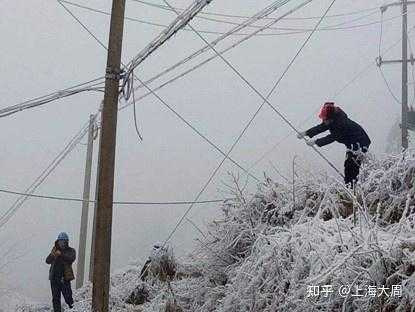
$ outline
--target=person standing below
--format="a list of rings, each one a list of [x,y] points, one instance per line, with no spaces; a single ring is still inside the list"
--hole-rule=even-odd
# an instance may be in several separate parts
[[[308,140],[307,144],[311,146],[316,145],[320,147],[330,144],[336,141],[345,145],[347,149],[346,154],[346,159],[344,165],[344,180],[346,185],[353,188],[358,177],[361,164],[361,158],[359,152],[366,153],[371,143],[371,141],[365,130],[357,123],[349,118],[343,110],[336,106],[334,102],[326,102],[321,109],[319,116],[322,121],[322,123],[303,132],[298,133],[297,137],[302,140],[306,135],[310,138],[329,130],[330,134],[324,137],[314,140]]]
[[[53,309],[54,312],[61,312],[61,295],[63,295],[65,301],[71,310],[72,310],[74,301],[72,296],[71,281],[74,280],[74,273],[72,267],[72,265],[76,258],[76,252],[74,248],[69,247],[69,236],[63,232],[58,235],[58,237],[50,253],[46,259],[46,263],[50,265],[49,278],[51,286]]]

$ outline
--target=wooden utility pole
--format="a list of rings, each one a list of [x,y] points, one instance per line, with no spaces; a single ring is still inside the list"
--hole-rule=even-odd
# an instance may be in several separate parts
[[[79,241],[78,256],[77,264],[76,285],[77,289],[83,286],[84,280],[85,263],[86,245],[87,235],[88,221],[89,209],[90,191],[91,173],[93,153],[93,148],[95,116],[91,114],[89,122],[89,127],[87,147],[86,162],[85,169],[84,182],[83,197],[81,217],[81,221]]]
[[[98,197],[99,174],[99,168],[100,166],[99,161],[101,153],[101,150],[99,145],[98,155],[98,159],[96,175],[95,196],[95,200],[93,214],[93,226],[91,238],[90,262],[89,273],[89,281],[93,283],[93,278],[94,258],[95,247],[96,227],[96,217],[97,213]],[[102,115],[101,118],[102,120]]]
[[[100,148],[98,198],[98,202],[96,216],[96,230],[94,260],[92,306],[92,312],[109,312],[110,268],[113,201],[114,173],[117,119],[119,88],[121,58],[125,7],[125,0],[113,0],[112,6],[106,74],[104,102],[102,114]]]
[[[402,86],[401,109],[401,142],[403,150],[408,148],[408,63],[415,64],[414,56],[412,54],[408,61],[408,43],[407,20],[407,6],[415,4],[415,1],[401,0],[401,1],[388,4],[381,7],[382,14],[386,11],[388,7],[395,6],[402,6],[402,59],[398,60],[383,60],[381,56],[377,59],[378,66],[382,66],[384,64],[391,64],[402,63]]]

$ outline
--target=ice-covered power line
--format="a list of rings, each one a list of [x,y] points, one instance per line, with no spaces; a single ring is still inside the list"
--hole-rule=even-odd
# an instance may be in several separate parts
[[[154,40],[141,51],[138,54],[130,63],[127,70],[126,79],[128,79],[131,72],[152,53],[165,42],[186,25],[188,25],[194,16],[202,9],[200,4],[194,8],[191,7],[183,13],[179,14],[175,21]],[[276,10],[292,0],[281,0],[275,2],[267,7],[263,10],[246,21],[236,27],[225,36],[228,36],[232,33],[236,32],[241,29],[264,17],[268,16]],[[199,53],[209,50],[209,45],[213,44],[208,43]],[[201,3],[206,2],[204,6],[206,6],[209,2],[205,1],[201,1]],[[218,38],[215,42],[215,44],[221,40]]]
[[[365,19],[377,13],[376,11],[363,16],[336,24],[320,27],[317,31],[332,31],[353,30],[371,26],[377,24],[381,23],[381,21],[374,21],[366,23],[348,26],[342,26],[345,25],[354,23],[359,20]],[[257,33],[255,36],[267,37],[272,36],[296,35],[310,32],[313,28],[293,27],[270,27],[267,29],[276,31],[277,32]],[[110,13],[105,11],[94,8],[70,1],[63,0],[59,0],[60,3],[64,3],[81,9],[105,15],[110,16]],[[156,27],[166,28],[168,25],[145,20],[131,17],[125,17],[126,20]],[[242,23],[223,20],[219,20],[208,18],[204,18],[217,23],[222,23],[232,25],[239,25]],[[206,34],[213,34],[222,35],[226,33],[221,31],[205,30],[198,29],[198,32]],[[236,32],[231,34],[231,36],[246,36],[248,33]],[[400,17],[401,16],[395,16],[384,20],[386,21],[390,21]],[[248,28],[261,28],[261,25],[249,25]],[[276,20],[273,18],[263,17],[262,21]],[[189,31],[193,31],[186,27],[182,30]],[[200,12],[196,17],[200,19]]]
[[[374,7],[343,13],[328,15],[324,18],[335,18],[347,16],[355,15],[372,11],[378,10],[380,6]],[[142,0],[131,0],[131,1],[154,7],[165,10],[170,11],[182,11],[182,8],[173,7],[173,8],[166,5],[161,4],[157,4],[150,2]],[[243,19],[250,18],[250,16],[243,15],[227,14],[212,12],[201,12],[200,15],[221,16],[219,17],[234,18]],[[286,17],[285,20],[311,20],[309,19],[317,20],[321,19],[321,16],[311,16],[307,17]],[[271,18],[265,18],[268,19],[273,19]]]
[[[81,84],[76,86],[59,91],[40,97],[7,107],[0,110],[0,117],[4,117],[24,110],[40,106],[60,99],[66,97],[83,92],[90,91],[100,91],[104,90],[99,86],[104,84],[104,76]],[[277,22],[282,19],[286,19],[287,15],[276,18],[269,18],[265,15],[259,19],[264,20],[272,20],[269,24],[262,26],[253,33],[246,36],[231,47],[221,52],[223,53],[235,47],[245,41],[255,36],[268,29]],[[203,48],[193,55],[174,65],[145,82],[146,83],[150,83],[176,68],[177,66],[182,65],[204,52],[207,48]],[[240,30],[252,25],[253,21],[243,23],[210,43],[215,44],[236,33],[240,33]],[[59,0],[59,2],[81,25],[84,29],[90,33],[100,45],[105,46],[94,34],[90,32],[88,28],[71,12],[60,2],[69,3],[73,3],[67,1]],[[192,71],[187,71],[166,83],[155,89],[158,90],[177,79],[182,77],[191,72]],[[100,83],[90,85],[89,87],[82,88],[79,90],[73,90],[77,87],[80,87],[97,81],[102,80]],[[299,31],[297,32],[291,32],[286,34],[304,33],[308,31]],[[150,92],[138,98],[139,100],[151,94]],[[193,70],[207,63],[207,61],[192,69]],[[391,20],[401,16],[400,14],[399,16],[390,18]],[[144,86],[140,85],[136,89],[142,88]],[[360,27],[360,25],[355,25],[354,27]],[[366,25],[371,25],[374,23],[370,23]],[[217,57],[215,55],[212,59]]]
[[[272,7],[267,7],[257,13],[241,24],[235,27],[223,35],[210,42],[198,50],[192,53],[178,62],[159,73],[146,81],[145,82],[146,86],[151,83],[179,67],[189,62],[199,56],[209,51],[211,46],[215,46],[227,38],[232,34],[238,32],[238,31],[247,27],[257,20],[268,16],[285,4],[285,2],[280,3],[277,0]],[[261,28],[256,30],[250,34],[238,40],[228,47],[220,51],[219,54],[223,54],[235,48],[244,42],[255,36],[257,34],[267,29],[285,17],[289,16],[302,8],[313,0],[306,0],[282,15],[272,20]],[[167,81],[153,90],[156,91],[199,68],[218,57],[219,55],[215,54],[189,69]],[[137,100],[140,100],[152,93],[148,92],[142,96],[138,97]],[[128,103],[120,108],[123,109],[132,104],[133,103]],[[138,86],[135,90],[142,88],[144,86]]]
[[[128,65],[124,74],[124,78],[123,85],[125,87],[130,79],[133,79],[132,74],[135,68],[136,68],[149,56],[173,36],[180,30],[188,24],[199,12],[209,4],[213,0],[199,0],[196,1],[179,15],[174,21],[151,42],[139,53],[132,60]],[[130,94],[126,93],[126,99],[128,100],[129,95]]]
[[[41,173],[35,180],[23,193],[12,205],[9,209],[0,216],[0,228],[4,226],[16,213],[23,205],[29,197],[29,194],[33,194],[46,180],[54,171],[59,165],[73,150],[86,134],[88,131],[88,122],[81,129],[58,154],[53,160]]]
[[[354,83],[358,80],[371,69],[375,68],[377,65],[376,61],[372,60],[358,72],[340,88],[329,98],[335,99],[339,96],[348,88]],[[290,132],[285,134],[282,138],[269,149],[260,156],[248,169],[250,171],[254,168],[261,162],[265,159],[273,152],[286,140],[294,134]],[[390,51],[400,43],[402,40],[401,38],[395,42],[383,51],[381,54],[384,54]],[[313,111],[310,115],[300,122],[298,123],[298,127],[299,126],[307,122],[318,112],[319,108],[317,110]],[[412,27],[408,34],[415,30],[415,28]],[[414,91],[415,94],[415,88]]]
[[[219,199],[201,200],[196,202],[192,201],[182,201],[178,200],[174,201],[114,201],[113,204],[118,205],[176,205],[197,204],[220,203],[231,199],[228,198],[226,199]],[[84,202],[85,200],[78,198],[69,197],[65,196],[45,195],[41,195],[37,194],[20,192],[4,189],[0,189],[0,193],[2,193],[27,197],[43,199],[64,201],[73,202]],[[95,203],[95,200],[88,200],[87,202],[91,203]]]
[[[254,88],[227,60],[222,57],[221,58],[242,80],[260,96],[263,102],[245,126],[242,131],[226,154],[230,155],[235,147],[256,118],[266,103],[272,107],[268,100],[280,83],[310,40],[317,29],[336,1],[337,0],[333,0],[328,7],[321,18],[316,24],[313,32],[308,36],[292,59],[276,82],[271,90],[266,97],[265,97]],[[209,177],[195,198],[196,202],[205,191],[222,166],[226,158],[225,156]],[[195,205],[190,205],[183,215],[179,220],[164,242],[164,246],[169,241]],[[298,133],[295,127],[279,112],[274,108],[278,115],[282,118]],[[195,30],[193,31],[206,43],[208,44],[206,40]],[[341,173],[327,160],[330,165],[341,175]],[[210,48],[217,54],[218,54],[214,47]],[[162,0],[169,6],[170,6],[166,0]],[[324,155],[320,155],[325,159]]]
[[[79,84],[75,86],[54,92],[46,95],[22,102],[21,103],[0,109],[0,118],[4,117],[29,109],[41,106],[51,102],[77,94],[87,92],[103,92],[104,77],[100,77],[84,83]]]
[[[209,51],[209,47],[206,45],[188,56],[149,79],[145,81],[145,84],[149,84],[157,80],[162,77],[168,73],[185,64],[189,62],[195,58]],[[289,12],[279,17],[274,19],[269,23],[265,25],[260,29],[255,30],[254,32],[240,39],[235,42],[230,46],[221,50],[219,54],[223,54],[235,48],[256,35],[260,32],[265,30],[276,23],[280,20],[291,14],[301,8],[302,4]],[[167,81],[154,88],[153,90],[157,91],[174,82],[175,81],[184,77],[195,70],[205,65],[219,56],[215,54],[181,73],[171,78]],[[242,26],[238,26],[223,35],[212,41],[209,43],[214,46],[227,38],[233,33],[238,32]],[[149,92],[135,98],[137,101],[141,100],[152,94]],[[123,109],[131,105],[133,103],[128,103],[120,108]],[[141,85],[134,89],[137,90],[143,87]]]
[[[159,101],[173,113],[197,134],[213,147],[219,152],[223,155],[227,155],[219,147],[208,138],[204,135],[195,127],[182,116],[172,107],[168,103],[155,93],[152,89],[148,87],[148,85],[137,77],[133,71],[132,78],[137,79],[143,87],[144,87],[148,90],[150,94],[154,95]],[[259,182],[259,179],[254,175],[248,171],[231,157],[228,157],[228,160],[246,173],[255,180]],[[129,90],[133,90],[133,86],[132,83],[133,79],[129,79],[122,89],[124,93],[131,94],[135,94]],[[83,28],[87,27],[77,18],[75,18],[74,14],[70,11],[72,17],[74,17],[77,22],[81,24]],[[88,29],[88,34],[92,32]],[[106,49],[106,46],[102,46]],[[95,36],[92,37],[95,39]],[[307,0],[310,1],[312,0]]]
[[[287,117],[283,114],[270,103],[268,99],[269,96],[264,96],[243,74],[220,53],[216,49],[215,47],[210,45],[208,41],[189,24],[189,26],[202,41],[210,47],[213,51],[236,75],[243,83],[264,101],[263,105],[266,104],[296,133],[300,133],[298,129],[289,121]],[[316,31],[318,26],[320,25],[324,17],[334,4],[336,0],[333,1],[323,16],[319,21],[316,26],[306,40],[289,65],[275,85],[271,92],[271,95],[274,90],[279,84],[287,72],[309,40]],[[311,146],[312,149],[336,172],[341,176],[344,176],[329,159],[321,152],[315,147]],[[167,0],[163,0],[165,3],[173,9],[169,4]],[[178,11],[175,13],[179,15]],[[255,114],[253,118],[255,118]]]

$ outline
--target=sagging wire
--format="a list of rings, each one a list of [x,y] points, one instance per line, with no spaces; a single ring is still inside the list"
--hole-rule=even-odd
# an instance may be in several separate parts
[[[253,87],[245,77],[243,76],[222,56],[219,53],[214,47],[210,46],[211,49],[237,74],[251,88],[263,99],[263,102],[256,112],[251,118],[229,150],[228,151],[226,157],[221,160],[221,161],[212,173],[202,188],[197,194],[195,201],[197,201],[204,192],[214,178],[226,159],[240,140],[262,108],[266,103],[292,128],[298,133],[300,132],[272,105],[269,103],[268,99],[282,80],[285,75],[294,63],[297,58],[310,40],[314,33],[336,1],[337,0],[333,0],[324,13],[322,17],[315,26],[314,30],[307,38],[288,65],[286,69],[276,83],[267,97],[265,97]],[[190,205],[168,236],[165,240],[163,246],[167,244],[173,236],[192,209],[195,205]],[[313,149],[341,176],[343,176],[335,166],[321,153],[315,148]],[[207,44],[210,44],[190,25],[189,25],[197,35],[200,38]],[[163,0],[165,4],[173,8],[166,0]]]
[[[166,107],[177,117],[182,121],[198,135],[216,150],[223,155],[226,155],[220,147],[219,147],[206,136],[202,133],[188,121],[172,107],[152,90],[145,82],[141,80],[138,76],[134,75],[135,79],[137,79],[141,84],[144,87],[162,103]],[[239,168],[245,172],[255,180],[259,182],[259,179],[252,174],[231,157],[228,157],[229,161],[236,165]],[[120,75],[120,80],[123,80],[125,71],[123,70],[116,74],[116,75]],[[120,88],[119,93],[120,95],[119,100],[123,99],[122,95],[122,91]],[[114,75],[110,73],[107,75]],[[123,108],[119,108],[120,111]],[[108,49],[105,47],[106,51]],[[311,1],[313,0],[306,0]],[[102,111],[102,105],[101,108]]]
[[[155,81],[164,75],[187,63],[206,52],[210,51],[210,47],[218,45],[222,41],[233,34],[247,27],[256,21],[265,18],[290,1],[291,0],[286,0],[282,2],[277,1],[254,15],[249,19],[211,42],[163,71],[149,79],[143,84],[135,88],[137,90]],[[275,24],[279,21],[297,11],[312,1],[313,0],[307,0],[277,18],[273,18],[270,22],[246,36],[242,38],[223,50],[219,51],[219,54],[223,54],[235,48],[246,41]],[[173,82],[176,80],[181,78],[204,65],[218,57],[217,53],[213,55],[172,78],[154,89],[154,92]],[[140,100],[150,95],[152,92],[148,92],[138,98]],[[131,103],[127,103],[119,109],[121,110],[132,104]]]
[[[148,57],[180,30],[186,26],[203,8],[209,4],[212,0],[203,0],[201,1],[196,1],[190,6],[177,18],[160,34],[141,51],[124,69],[122,75],[122,84],[121,88],[123,97],[127,104],[132,95],[133,101],[133,113],[135,130],[140,141],[144,141],[138,126],[137,117],[134,84],[134,70]]]
[[[209,4],[212,0],[197,0],[182,13],[165,29],[152,41],[126,66],[125,72],[123,76],[122,89],[126,88],[126,84],[131,84],[130,80],[133,79],[133,73],[134,69],[140,65],[143,61],[153,53],[168,40],[189,23],[203,8]],[[123,92],[124,98],[127,103],[132,93],[130,92]]]
[[[101,86],[104,82],[96,82],[104,78],[102,77],[98,78],[76,86],[61,90],[39,97],[29,100],[22,102],[18,104],[6,107],[0,110],[0,118],[12,115],[21,111],[36,107],[41,106],[54,101],[81,93],[86,92],[104,92],[103,86]]]
[[[383,60],[382,57],[381,52],[383,37],[383,28],[384,14],[387,9],[387,6],[381,6],[380,9],[381,15],[380,32],[378,48],[378,58],[377,56],[376,61],[378,68],[379,72],[385,84],[388,91],[394,100],[397,104],[401,105],[401,101],[398,98],[394,93],[388,81],[382,68],[382,64]]]

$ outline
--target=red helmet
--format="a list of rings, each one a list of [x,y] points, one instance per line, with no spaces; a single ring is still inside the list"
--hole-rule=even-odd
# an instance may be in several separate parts
[[[326,102],[321,109],[319,114],[319,118],[323,120],[321,121],[325,121],[329,119],[332,114],[335,110],[335,103],[333,102]]]

